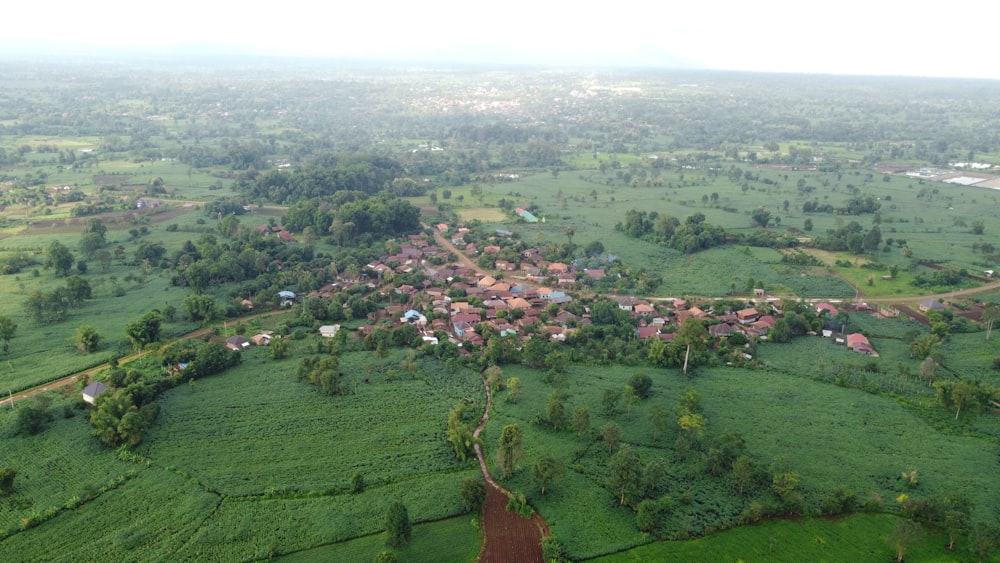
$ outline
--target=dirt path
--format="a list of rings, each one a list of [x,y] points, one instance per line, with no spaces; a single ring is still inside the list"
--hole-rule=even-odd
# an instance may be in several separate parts
[[[89,378],[99,371],[111,366],[107,363],[102,364],[21,392],[15,395],[0,400],[0,406],[12,406],[13,403],[47,391],[52,391],[75,383],[82,376]],[[171,343],[184,339],[199,338],[211,332],[212,327],[205,327],[182,335],[174,339]],[[275,310],[234,319],[232,322],[243,322],[250,319],[272,316],[286,311]],[[119,365],[126,364],[152,352],[152,350],[146,350],[118,359]]]
[[[478,559],[478,563],[532,563],[543,562],[541,546],[541,538],[549,533],[547,525],[542,517],[536,512],[533,518],[524,518],[514,512],[507,511],[508,492],[492,478],[487,467],[481,445],[477,442],[474,446],[480,466],[487,484],[487,497],[484,520],[485,542]],[[487,393],[487,404],[483,415],[474,433],[474,437],[478,439],[488,419],[492,402],[492,391],[484,378],[483,382]]]

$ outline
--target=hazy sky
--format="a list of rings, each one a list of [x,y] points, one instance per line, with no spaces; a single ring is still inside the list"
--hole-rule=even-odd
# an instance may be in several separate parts
[[[260,53],[414,60],[426,58],[504,62],[689,66],[721,69],[819,73],[973,77],[1000,79],[997,42],[988,22],[1000,14],[1000,5],[962,0],[931,4],[860,0],[815,3],[787,0],[757,2],[728,0],[675,2],[557,2],[542,0],[507,0],[503,2],[472,2],[468,0],[325,2],[287,0],[282,2],[190,0],[138,3],[133,0],[18,1],[4,8],[0,47],[9,52],[46,45],[65,50],[65,45],[76,44],[106,48],[165,47],[180,44],[228,44]]]

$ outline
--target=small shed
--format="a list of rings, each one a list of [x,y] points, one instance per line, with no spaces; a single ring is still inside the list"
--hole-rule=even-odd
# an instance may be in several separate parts
[[[110,388],[102,382],[93,382],[85,386],[82,392],[82,397],[84,401],[94,406],[97,397]]]
[[[242,351],[251,347],[251,342],[246,338],[242,336],[236,335],[237,336],[232,336],[226,339],[226,348],[235,351]]]
[[[324,325],[319,328],[320,335],[323,337],[331,338],[335,336],[340,328],[340,324],[336,325]]]

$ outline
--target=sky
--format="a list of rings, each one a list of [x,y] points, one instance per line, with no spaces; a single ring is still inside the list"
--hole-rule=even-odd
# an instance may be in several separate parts
[[[180,46],[190,49],[244,51],[259,54],[428,62],[468,62],[595,66],[651,66],[804,73],[959,77],[1000,79],[999,49],[989,25],[1000,13],[1000,5],[969,0],[933,4],[859,0],[813,3],[791,0],[594,3],[517,0],[498,2],[386,0],[348,3],[287,0],[282,2],[189,0],[138,3],[133,0],[50,0],[13,3],[5,8],[0,40],[0,53],[33,53],[41,50],[70,53],[96,49],[125,53],[144,48],[165,49]]]

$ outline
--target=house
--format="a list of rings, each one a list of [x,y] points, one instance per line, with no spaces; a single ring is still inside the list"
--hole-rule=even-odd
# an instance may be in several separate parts
[[[862,333],[854,333],[846,335],[846,346],[853,351],[872,356],[876,356],[878,355],[874,350],[867,338]]]
[[[225,347],[229,349],[235,351],[242,351],[249,348],[251,346],[251,342],[246,338],[242,336],[236,335],[237,336],[232,336],[226,339]]]
[[[821,315],[825,313],[831,316],[837,316],[839,313],[837,309],[832,305],[828,303],[819,303],[816,307],[817,315]]]
[[[110,388],[102,382],[92,382],[82,389],[82,397],[84,401],[94,406],[97,397]]]
[[[323,337],[330,338],[334,337],[340,329],[340,324],[336,325],[324,325],[319,328],[320,335]]]
[[[937,300],[932,298],[928,298],[921,301],[919,305],[920,311],[925,312],[932,310],[940,311],[945,309],[945,306],[941,302]]]
[[[268,346],[274,334],[269,331],[262,331],[262,332],[250,338],[252,344],[256,346]]]
[[[748,308],[737,311],[737,317],[740,324],[749,324],[755,322],[759,316],[759,312],[755,309],[751,308]]]

